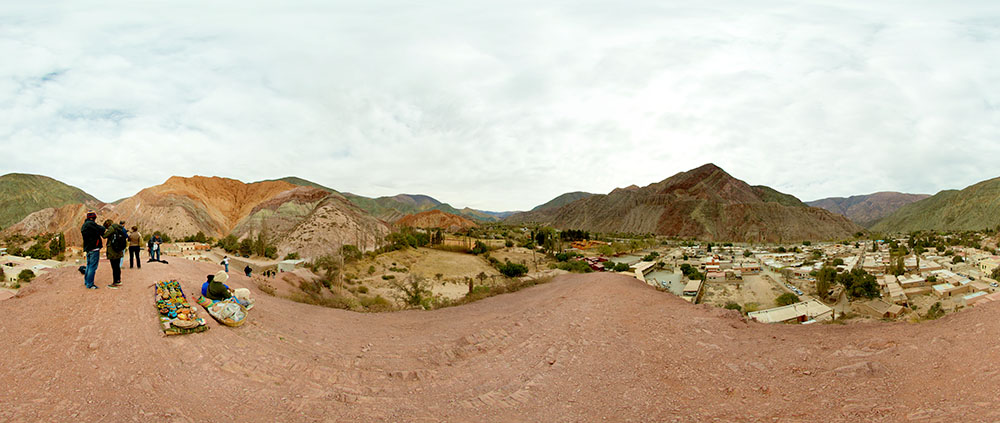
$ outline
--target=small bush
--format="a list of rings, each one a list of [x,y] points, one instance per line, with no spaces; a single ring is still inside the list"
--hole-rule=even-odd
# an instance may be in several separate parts
[[[395,308],[391,302],[380,295],[373,296],[375,297],[365,296],[359,297],[359,303],[366,311],[373,312],[382,312],[395,310]]]
[[[284,258],[284,260],[293,260],[300,259],[300,257],[299,253],[295,252],[291,252],[293,253],[288,253]]]
[[[381,277],[382,279],[387,281],[395,279],[395,276],[393,275],[382,275]]]
[[[524,275],[528,273],[528,269],[527,266],[517,263],[513,263],[508,261],[496,267],[502,275],[509,277],[519,277]]]
[[[477,240],[474,245],[473,250],[472,248],[471,253],[477,255],[485,253],[489,251],[489,249],[487,245],[481,241]]]
[[[17,281],[20,283],[30,283],[36,276],[34,272],[29,269],[24,269],[18,274]]]
[[[562,262],[557,264],[557,268],[568,271],[576,273],[588,273],[592,272],[592,270],[589,265],[589,264],[583,261],[575,260],[574,261]]]
[[[760,305],[758,303],[753,302],[744,304],[744,311],[748,313],[757,311],[760,309]]]
[[[741,306],[737,303],[733,301],[728,301],[723,308],[732,310],[741,311]]]
[[[510,248],[514,246],[514,242],[512,240],[508,239],[505,242],[505,247]]]
[[[376,270],[374,265],[370,265],[367,271],[369,275],[373,274],[375,271]]]
[[[364,294],[366,294],[369,292],[369,288],[366,286],[360,286],[357,288],[357,292]]]
[[[928,310],[924,317],[926,319],[931,320],[939,318],[944,316],[945,312],[942,307],[940,302],[935,302]]]

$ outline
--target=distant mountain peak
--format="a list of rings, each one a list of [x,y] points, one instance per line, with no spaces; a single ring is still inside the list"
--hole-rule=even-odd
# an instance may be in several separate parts
[[[807,207],[795,197],[764,186],[752,186],[732,176],[714,164],[710,163],[688,171],[678,173],[662,181],[641,188],[635,185],[616,189],[609,194],[576,201],[555,209],[539,210],[513,215],[507,220],[514,223],[525,222],[542,223],[564,229],[580,229],[598,232],[652,233],[662,235],[713,240],[772,242],[813,239],[832,239],[851,235],[861,229],[842,216],[837,216],[825,210]]]

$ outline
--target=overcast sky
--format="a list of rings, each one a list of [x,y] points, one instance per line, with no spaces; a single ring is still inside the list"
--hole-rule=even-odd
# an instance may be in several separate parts
[[[423,193],[458,207],[524,211],[567,191],[607,192],[629,184],[646,185],[711,161],[747,183],[767,185],[806,200],[887,190],[930,194],[1000,176],[1000,1],[582,1],[318,1],[314,2],[190,1],[135,2],[80,0],[3,2],[0,14],[0,171],[44,174],[77,186],[105,201],[114,201],[177,175],[226,176],[248,182],[294,175],[340,190],[368,196]]]

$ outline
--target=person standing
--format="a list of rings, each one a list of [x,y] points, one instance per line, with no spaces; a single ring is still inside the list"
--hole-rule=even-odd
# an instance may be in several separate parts
[[[245,273],[247,277],[249,277],[251,276],[252,268],[248,265],[247,265],[244,270]]]
[[[130,263],[130,269],[135,265],[141,269],[141,261],[140,256],[141,246],[141,234],[137,231],[137,226],[133,226],[128,236],[129,253]]]
[[[155,261],[161,261],[162,238],[158,235],[154,235],[152,239],[153,243],[153,251],[156,257]]]
[[[119,220],[119,224],[122,229],[122,233],[127,241],[128,237],[128,232],[124,225],[125,225],[125,221],[121,220],[120,222]],[[124,255],[120,260],[119,267],[122,268],[124,267]]]
[[[98,289],[94,282],[94,276],[98,266],[102,244],[102,235],[105,229],[96,223],[96,212],[91,210],[87,212],[85,221],[81,228],[81,232],[83,240],[83,246],[86,256],[86,266],[84,282],[87,289]]]
[[[113,282],[107,287],[116,288],[121,285],[121,263],[124,256],[124,251],[128,241],[124,237],[123,229],[119,224],[114,224],[112,220],[108,219],[104,223],[105,231],[103,235],[108,241],[106,254],[111,265],[112,269]]]
[[[153,261],[154,259],[154,253],[153,249],[154,245],[153,237],[151,236],[147,242],[147,246],[149,255],[149,261]]]
[[[228,256],[224,256],[220,264],[224,265],[224,269],[226,273],[228,273],[229,261],[229,260]]]

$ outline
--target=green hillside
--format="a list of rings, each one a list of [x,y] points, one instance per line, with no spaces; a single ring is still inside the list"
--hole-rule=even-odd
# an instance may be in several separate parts
[[[1000,223],[1000,178],[995,178],[972,185],[962,190],[946,190],[926,199],[904,206],[872,227],[873,232],[908,232],[918,230],[978,230],[997,227]]]
[[[281,181],[290,183],[294,185],[311,187],[321,189],[328,192],[333,193],[338,193],[337,191],[317,183],[300,178],[291,176],[276,179],[257,181],[260,182],[277,181]]]
[[[96,198],[75,187],[68,185],[46,176],[26,174],[11,173],[0,177],[0,227],[8,227],[18,222],[31,213],[43,209],[53,207],[60,207],[70,204],[93,202],[98,202]]]

